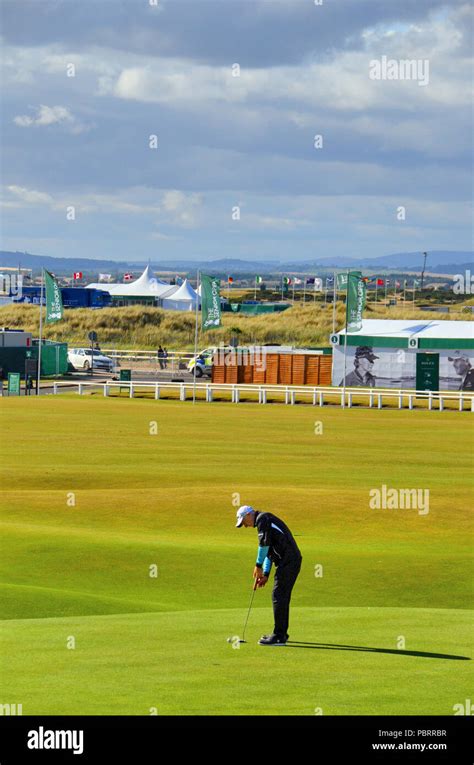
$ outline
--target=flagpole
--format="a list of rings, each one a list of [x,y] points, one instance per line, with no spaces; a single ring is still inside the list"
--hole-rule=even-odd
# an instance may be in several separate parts
[[[195,321],[194,355],[193,382],[193,404],[195,403],[196,397],[196,380],[197,358],[198,334],[199,301],[199,296],[198,292],[200,275],[199,269],[197,272],[196,293],[197,293],[196,298]],[[201,289],[201,301],[202,299],[202,287]]]
[[[255,276],[254,293],[254,299],[256,302],[257,290],[257,277]]]
[[[303,296],[303,303],[305,306],[306,298],[306,275],[304,278]]]
[[[293,279],[292,292],[292,302],[294,306],[295,298],[295,282]]]
[[[413,283],[413,307],[415,304],[415,299],[416,283],[415,285],[416,281],[414,278]]]
[[[336,284],[336,272],[333,272],[334,285],[333,286],[333,331],[332,329],[333,334],[335,333],[336,319],[336,303],[337,299]]]
[[[377,299],[378,281],[378,277],[376,277],[375,286],[375,304],[377,304]]]
[[[387,292],[388,280],[386,277],[385,282],[385,301],[387,301]]]
[[[39,395],[40,386],[41,366],[42,335],[43,324],[42,317],[42,308],[44,288],[44,269],[42,266],[41,273],[41,279],[40,302],[40,314],[39,337],[38,360],[37,376],[36,383],[36,395]]]
[[[346,380],[346,363],[347,341],[348,313],[348,293],[349,281],[348,283],[349,275],[349,270],[347,270],[346,285],[346,319],[345,324],[344,347],[344,362],[343,385],[343,389],[342,408],[345,408],[345,402]]]

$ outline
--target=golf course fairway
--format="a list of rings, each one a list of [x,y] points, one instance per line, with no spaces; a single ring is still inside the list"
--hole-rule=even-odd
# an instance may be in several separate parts
[[[70,395],[2,399],[1,537],[2,703],[22,705],[22,715],[165,715],[248,714],[307,715],[451,715],[472,696],[472,531],[471,518],[473,433],[469,413],[325,408],[297,406],[164,401]],[[235,529],[235,512],[241,503],[274,513],[289,525],[303,556],[302,570],[294,588],[290,613],[290,643],[283,647],[259,647],[257,639],[272,630],[271,581],[256,593],[243,644],[238,644],[248,609],[258,540],[255,528]],[[430,502],[422,509],[371,509],[369,492],[384,487],[421,490]]]

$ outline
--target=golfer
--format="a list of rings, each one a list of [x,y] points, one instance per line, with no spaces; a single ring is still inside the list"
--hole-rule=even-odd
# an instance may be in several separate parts
[[[474,369],[472,369],[469,357],[464,353],[460,351],[455,351],[453,356],[448,356],[448,360],[452,362],[455,370],[456,374],[460,376],[461,380],[459,387],[459,390],[474,390]]]
[[[349,387],[357,386],[370,387],[375,387],[376,383],[376,378],[372,373],[374,360],[381,358],[373,353],[373,348],[368,346],[360,346],[356,348],[354,359],[354,370],[345,376],[345,383],[342,379],[339,387],[345,385]]]
[[[264,587],[268,580],[273,562],[276,568],[272,597],[274,617],[274,628],[272,635],[264,635],[258,641],[260,645],[276,646],[285,645],[288,640],[289,612],[291,593],[301,567],[302,556],[291,532],[284,522],[271,513],[257,511],[247,504],[238,508],[236,527],[257,527],[259,543],[256,563],[253,573],[257,588]]]

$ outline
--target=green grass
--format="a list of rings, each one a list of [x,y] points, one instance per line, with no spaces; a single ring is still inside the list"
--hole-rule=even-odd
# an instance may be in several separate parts
[[[91,328],[97,331],[101,348],[144,349],[156,349],[160,343],[171,351],[194,349],[195,319],[193,312],[178,312],[137,305],[96,310],[87,308],[66,310],[62,321],[42,326],[44,338],[69,343],[70,347],[85,345],[87,335]],[[208,331],[199,339],[200,347],[229,342],[233,334],[237,332],[240,344],[280,343],[301,346],[329,346],[329,337],[333,330],[333,308],[331,304],[309,303],[295,305],[281,313],[250,316],[232,312],[222,312],[222,327]],[[471,316],[460,312],[448,314],[423,311],[409,301],[405,305],[391,308],[379,304],[367,303],[364,318],[437,320],[470,320]],[[0,307],[0,325],[32,331],[36,337],[39,331],[39,312],[37,306],[22,304],[11,304]],[[345,306],[340,299],[337,304],[336,329],[343,328],[345,321]]]
[[[71,395],[1,401],[2,453],[1,597],[2,629],[2,703],[23,703],[23,714],[148,714],[155,707],[158,714],[248,714],[257,704],[263,714],[313,715],[318,707],[326,714],[452,714],[454,705],[470,699],[472,646],[468,631],[472,610],[472,435],[468,415],[455,412],[345,410],[220,404],[82,397]],[[257,539],[254,529],[234,529],[235,501],[270,510],[288,522],[303,553],[303,566],[293,594],[290,638],[307,644],[270,650],[256,645],[257,638],[272,627],[270,586],[256,593],[245,644],[235,650],[226,638],[241,634],[248,605]],[[418,488],[430,490],[429,514],[420,516],[416,510],[369,510],[369,490],[384,485],[395,488]],[[315,421],[323,422],[323,435],[315,435]],[[323,565],[323,577],[314,576],[316,565]],[[158,435],[148,433],[156,420]],[[155,563],[159,575],[148,576]],[[72,635],[76,648],[66,647]]]

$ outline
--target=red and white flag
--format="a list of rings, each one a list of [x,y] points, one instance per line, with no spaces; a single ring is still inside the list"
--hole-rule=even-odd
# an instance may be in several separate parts
[[[82,279],[83,275],[83,273],[81,272],[74,272],[73,275],[74,280],[78,280]]]
[[[133,274],[129,272],[128,272],[124,274],[123,279],[125,281],[131,281],[133,278]]]

